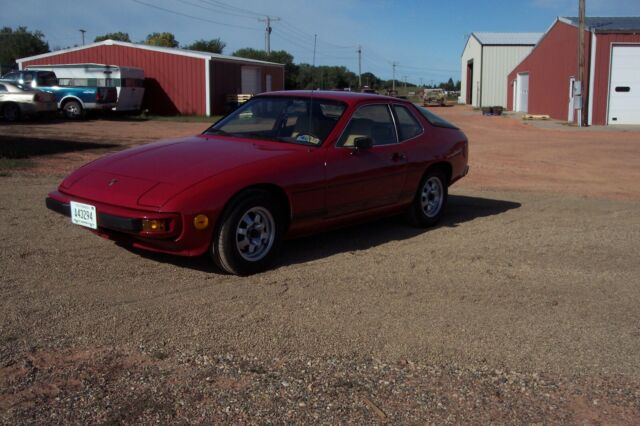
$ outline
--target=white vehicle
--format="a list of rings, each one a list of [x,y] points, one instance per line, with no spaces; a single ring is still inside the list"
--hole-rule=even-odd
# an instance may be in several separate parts
[[[63,65],[39,65],[27,66],[27,70],[42,70],[55,72],[60,86],[89,87],[116,87],[118,96],[115,111],[137,111],[141,110],[144,91],[144,70],[140,68],[98,64],[65,64]]]

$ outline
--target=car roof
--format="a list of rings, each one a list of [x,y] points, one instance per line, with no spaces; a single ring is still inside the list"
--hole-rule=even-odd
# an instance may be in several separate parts
[[[287,90],[283,91],[268,92],[257,95],[261,97],[266,96],[298,97],[317,98],[341,101],[352,104],[358,103],[362,101],[378,100],[400,102],[409,103],[407,100],[398,98],[375,94],[367,93],[343,91],[317,90]]]

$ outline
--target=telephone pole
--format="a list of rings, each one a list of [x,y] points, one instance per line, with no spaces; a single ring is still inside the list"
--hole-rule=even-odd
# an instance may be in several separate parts
[[[584,38],[585,16],[585,0],[579,0],[579,36],[578,59],[578,79],[582,87],[580,99],[578,121],[578,126],[581,127],[585,124],[585,112],[584,103],[585,84],[584,80],[585,74],[584,45],[585,41]]]
[[[358,54],[358,58],[359,84],[359,89],[362,89],[362,82],[361,63],[361,59],[362,49],[360,45],[359,44],[357,52]]]
[[[81,32],[82,42],[83,47],[85,44],[85,36],[86,30],[82,29],[79,29],[79,31]]]
[[[263,22],[265,22],[266,25],[265,30],[265,49],[268,55],[271,51],[270,46],[270,36],[272,31],[271,22],[279,21],[281,19],[274,17],[267,16],[263,19],[259,17],[258,21]]]
[[[395,91],[395,76],[396,66],[398,65],[397,62],[392,62],[392,67],[393,71],[392,78],[392,90]]]
[[[317,38],[317,34],[314,34],[314,41],[313,58],[312,64],[315,68],[316,54]]]

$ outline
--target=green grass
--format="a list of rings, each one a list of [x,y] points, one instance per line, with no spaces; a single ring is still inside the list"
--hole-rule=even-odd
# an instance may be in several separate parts
[[[4,158],[0,157],[0,177],[7,177],[11,175],[10,171],[14,170],[27,169],[34,167],[34,162],[28,158]]]
[[[213,123],[223,117],[221,116],[212,116],[208,117],[206,116],[188,115],[166,116],[149,115],[145,116],[140,116],[147,120],[163,121],[178,122],[200,122]]]

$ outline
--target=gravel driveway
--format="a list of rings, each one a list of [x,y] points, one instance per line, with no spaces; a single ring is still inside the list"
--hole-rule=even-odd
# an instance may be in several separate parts
[[[13,171],[0,179],[0,419],[7,423],[167,422],[178,423],[242,422],[401,423],[602,423],[637,424],[640,420],[640,209],[639,182],[619,190],[620,179],[598,179],[597,186],[583,186],[568,174],[554,176],[552,188],[542,189],[539,178],[526,187],[520,163],[506,161],[499,177],[483,163],[472,165],[472,175],[452,189],[446,220],[437,229],[416,230],[394,218],[289,242],[276,269],[247,279],[219,274],[206,259],[184,259],[126,250],[76,227],[44,207],[44,196],[60,181],[59,169],[46,170],[51,154],[38,158],[34,170]],[[511,118],[491,117],[506,124],[493,132],[494,143],[486,133],[497,126],[466,109],[452,108],[443,112],[479,141],[477,162],[505,141],[503,132],[513,132]],[[89,129],[63,129],[57,139],[101,142]],[[511,157],[530,155],[553,170],[567,158],[561,155],[555,164],[531,142],[528,150]],[[80,160],[75,151],[52,155],[70,166]],[[551,130],[528,128],[524,132],[539,132],[538,139],[548,141]],[[633,148],[622,133],[621,146],[638,156],[640,148]],[[597,147],[600,162],[620,163],[616,152],[605,159]],[[84,153],[83,161],[111,148],[91,149]],[[121,145],[122,139],[112,138],[109,144]],[[614,176],[627,174],[617,167]]]

